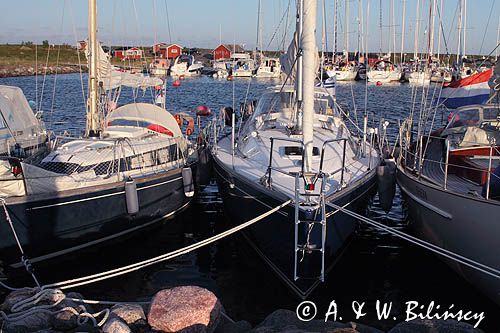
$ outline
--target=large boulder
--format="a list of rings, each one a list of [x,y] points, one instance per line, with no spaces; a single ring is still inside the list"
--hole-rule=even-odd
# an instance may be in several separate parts
[[[453,320],[425,320],[417,319],[412,321],[404,322],[400,323],[390,330],[389,333],[457,333],[482,333],[482,330],[473,328],[473,325],[464,322],[460,322]]]
[[[74,312],[67,310],[63,311],[61,311],[55,314],[52,318],[52,328],[62,331],[68,331],[77,327],[78,325],[78,317]]]
[[[143,309],[140,305],[134,304],[115,304],[110,310],[111,316],[115,316],[121,319],[126,323],[130,325],[135,323],[140,320],[147,320]]]
[[[215,295],[207,289],[195,286],[183,286],[166,290],[162,290],[153,297],[148,316],[148,324],[155,330],[166,332],[199,333],[210,333],[214,331],[220,319],[222,306]]]

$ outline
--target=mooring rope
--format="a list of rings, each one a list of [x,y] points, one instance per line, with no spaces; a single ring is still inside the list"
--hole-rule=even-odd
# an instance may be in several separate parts
[[[91,275],[59,282],[42,286],[42,289],[52,288],[67,289],[92,283],[118,276],[144,268],[154,264],[168,260],[190,252],[219,240],[250,226],[255,223],[278,211],[292,202],[292,200],[290,199],[262,214],[248,221],[221,233],[196,243],[174,251],[152,258],[133,264],[115,269]]]
[[[500,279],[500,271],[494,268],[468,258],[449,250],[445,249],[433,244],[390,227],[354,212],[343,207],[330,202],[325,204],[331,207],[351,216],[363,222],[385,231],[395,236],[421,247],[445,257],[474,269],[498,279]]]
[[[40,284],[38,280],[35,275],[30,262],[28,258],[26,256],[18,236],[6,206],[6,203],[4,198],[0,198],[0,201],[3,207],[4,212],[5,214],[6,220],[10,227],[16,241],[18,247],[21,253],[21,260],[26,269],[27,272],[30,273],[34,281],[39,288]]]

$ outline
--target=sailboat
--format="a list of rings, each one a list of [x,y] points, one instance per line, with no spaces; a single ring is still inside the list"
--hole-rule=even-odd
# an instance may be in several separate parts
[[[321,283],[348,245],[356,228],[356,220],[329,206],[333,203],[359,211],[366,208],[366,203],[375,188],[375,168],[379,160],[378,153],[367,140],[360,140],[350,132],[343,120],[342,112],[336,104],[331,91],[320,85],[315,88],[315,79],[319,64],[318,53],[315,44],[316,0],[300,0],[297,7],[298,19],[295,36],[288,50],[287,61],[282,62],[289,79],[294,80],[294,84],[286,84],[270,88],[261,96],[252,115],[245,120],[237,133],[234,127],[231,135],[224,136],[213,145],[212,152],[217,182],[224,202],[224,208],[231,221],[236,224],[249,220],[279,205],[292,201],[277,212],[243,231],[244,236],[259,255],[288,287],[299,297],[305,298]],[[304,51],[298,55],[303,59],[295,59],[299,47]]]
[[[257,41],[256,45],[260,46],[258,51],[254,53],[255,59],[258,52],[259,58],[259,63],[255,71],[255,77],[260,78],[281,78],[281,66],[280,62],[279,57],[268,57],[264,55],[263,51],[262,22],[261,0],[259,0],[258,5],[258,11],[257,34]]]
[[[458,254],[460,261],[445,259],[446,263],[460,275],[500,305],[500,263],[498,259],[500,227],[497,220],[500,215],[500,146],[500,133],[498,126],[500,115],[500,105],[491,103],[496,97],[492,96],[488,104],[467,105],[457,109],[446,126],[428,135],[422,133],[423,124],[419,124],[420,134],[415,142],[411,142],[412,119],[408,118],[400,130],[402,150],[397,163],[397,181],[407,204],[412,228],[420,238],[445,250]]]
[[[186,207],[194,194],[192,184],[192,151],[173,115],[160,106],[144,103],[132,103],[108,109],[111,104],[105,87],[116,87],[120,90],[122,84],[156,84],[158,77],[152,81],[135,73],[120,73],[108,66],[97,39],[96,0],[89,0],[89,93],[86,128],[84,137],[59,136],[54,138],[47,153],[26,158],[6,157],[0,162],[11,171],[2,178],[12,186],[7,196],[4,187],[0,188],[4,209],[0,215],[0,258],[4,265],[16,268],[24,265],[26,258],[35,263],[107,242],[117,237],[132,233],[172,216]]]

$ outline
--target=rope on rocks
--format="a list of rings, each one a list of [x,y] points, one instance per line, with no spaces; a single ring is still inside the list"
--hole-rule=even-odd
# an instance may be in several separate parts
[[[21,253],[21,260],[26,269],[27,272],[30,273],[34,281],[39,288],[40,284],[34,273],[32,266],[29,260],[26,256],[12,221],[10,217],[10,215],[7,209],[5,199],[0,197],[0,201],[3,207],[6,219],[11,229],[15,239],[18,247]]]
[[[52,315],[62,312],[68,311],[77,316],[77,324],[82,325],[86,323],[90,320],[94,326],[101,327],[107,320],[109,318],[110,310],[106,309],[95,313],[89,313],[83,304],[78,306],[78,310],[71,306],[67,306],[58,310],[51,310],[65,300],[73,300],[73,298],[67,298],[65,294],[59,289],[22,288],[21,288],[19,290],[23,289],[33,291],[38,290],[35,294],[27,298],[21,300],[13,304],[10,309],[11,314],[7,314],[3,311],[0,311],[0,317],[4,322],[15,322],[23,319],[38,313],[44,313]],[[43,301],[48,301],[52,304],[36,305]],[[98,323],[97,318],[101,316],[103,317]]]

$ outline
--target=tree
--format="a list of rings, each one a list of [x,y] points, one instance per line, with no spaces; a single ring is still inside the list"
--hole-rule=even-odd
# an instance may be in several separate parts
[[[46,40],[42,41],[43,48],[44,47],[49,47],[49,41],[47,40]]]

